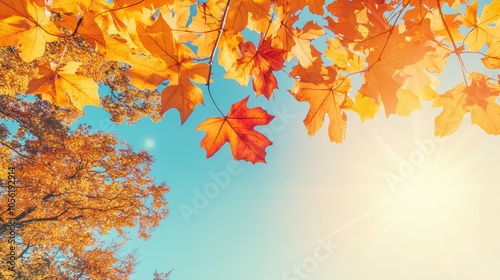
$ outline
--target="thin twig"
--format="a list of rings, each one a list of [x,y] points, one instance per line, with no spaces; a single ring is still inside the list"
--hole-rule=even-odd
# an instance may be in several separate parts
[[[63,51],[56,67],[57,70],[59,68],[63,58],[67,49],[69,42],[70,41],[67,41],[64,47]]]
[[[457,57],[459,61],[462,74],[466,87],[468,84],[465,72],[465,65],[461,57],[459,48],[457,46],[445,19],[444,15],[441,8],[440,0],[436,0],[438,7],[438,11],[439,11],[442,22],[450,38],[453,47],[453,51]]]
[[[96,15],[95,16],[94,18],[99,16],[103,14],[108,12],[112,12],[121,10],[135,6],[143,2],[145,0],[140,0],[140,1],[123,7],[123,6],[117,8],[113,8],[108,10],[103,11]]]
[[[276,13],[275,9],[275,5],[273,5],[272,12],[269,23],[264,34],[261,37],[261,43],[259,44],[262,44],[264,38],[265,39],[267,36],[274,19],[274,17]],[[260,46],[259,47],[260,49]]]
[[[211,79],[213,62],[215,57],[216,50],[218,46],[220,40],[224,31],[224,28],[226,21],[231,0],[228,0],[225,8],[218,35],[211,53],[209,63],[209,68],[207,80],[207,87],[209,95],[211,99],[215,106],[222,116],[225,116],[220,109],[216,103],[212,95],[210,88]]]

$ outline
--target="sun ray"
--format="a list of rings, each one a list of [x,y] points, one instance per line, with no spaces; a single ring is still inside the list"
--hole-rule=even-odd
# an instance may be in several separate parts
[[[448,270],[450,274],[455,275],[456,273],[455,267],[450,253],[442,234],[441,230],[438,228],[436,229],[435,230],[436,238],[439,242],[441,253],[442,254],[446,264],[448,266],[447,269]]]

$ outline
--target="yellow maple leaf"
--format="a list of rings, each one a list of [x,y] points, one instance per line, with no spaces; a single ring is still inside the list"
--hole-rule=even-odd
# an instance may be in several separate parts
[[[484,44],[491,46],[500,40],[500,1],[493,1],[489,4],[484,6],[481,16],[478,18],[477,11],[478,9],[477,0],[474,1],[474,2],[467,6],[465,15],[463,19],[465,27],[472,27],[472,30],[466,35],[465,41],[471,51],[479,51]]]
[[[380,107],[380,103],[369,97],[363,95],[358,92],[355,96],[353,102],[353,104],[349,107],[347,109],[351,110],[357,113],[359,116],[362,122],[367,121],[365,120],[373,119],[377,112],[379,111]]]
[[[56,35],[60,34],[60,32],[54,23],[50,19],[50,12],[30,1],[25,0],[21,1],[0,0],[0,29],[0,46],[19,46],[19,55],[24,61],[28,62],[40,57],[44,54],[46,42],[52,42],[58,39]]]
[[[196,33],[200,35],[192,40],[192,44],[197,47],[197,55],[202,58],[206,58],[210,57],[218,38],[217,48],[219,49],[218,60],[219,64],[227,71],[231,68],[234,62],[242,56],[238,53],[239,47],[239,43],[244,41],[241,32],[230,31],[225,28],[220,32],[221,23],[226,5],[226,3],[222,1],[209,1],[197,6],[197,14],[192,18],[192,23],[188,26],[188,30],[191,34]]]
[[[333,60],[335,66],[343,71],[350,72],[357,72],[364,68],[363,64],[364,60],[362,57],[352,52],[350,52],[342,46],[340,40],[336,38],[326,40],[327,45],[327,49],[325,51],[325,56]]]
[[[53,63],[49,65],[43,65],[39,66],[39,72],[43,77],[32,79],[29,84],[27,92],[42,94],[43,99],[48,100],[60,106],[64,106],[68,105],[70,100],[73,105],[82,112],[84,106],[88,105],[99,106],[98,86],[93,79],[75,74],[81,63],[72,61],[61,67]]]
[[[304,27],[300,31],[295,29],[294,28],[293,35],[293,39],[295,43],[293,47],[291,48],[291,52],[296,56],[299,62],[303,67],[308,68],[312,66],[316,62],[321,66],[321,60],[320,58],[321,54],[311,43],[312,40],[316,38],[325,34],[324,30],[314,22],[311,21],[306,23]]]
[[[483,63],[487,68],[492,69],[496,69],[500,68],[500,42],[498,42],[494,44],[487,50],[486,55],[482,60]]]

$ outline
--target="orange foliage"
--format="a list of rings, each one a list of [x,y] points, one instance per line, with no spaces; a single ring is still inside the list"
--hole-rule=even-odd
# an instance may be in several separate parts
[[[486,68],[497,70],[500,66],[500,5],[496,0],[480,9],[476,1],[469,3],[465,0],[427,0],[353,1],[349,0],[319,1],[266,1],[238,0],[197,2],[192,0],[174,1],[145,0],[83,1],[0,0],[0,44],[18,55],[9,54],[4,63],[26,65],[26,71],[19,70],[23,78],[17,83],[5,87],[5,93],[17,92],[36,93],[60,106],[67,106],[69,101],[80,110],[86,105],[99,105],[95,83],[107,85],[126,99],[129,105],[121,106],[107,96],[101,102],[117,122],[128,118],[132,122],[143,116],[150,116],[155,120],[171,109],[178,109],[183,124],[199,104],[204,104],[203,90],[195,83],[208,85],[208,93],[211,97],[212,68],[215,61],[226,70],[225,77],[234,79],[241,85],[247,85],[251,77],[255,93],[270,98],[279,83],[273,72],[290,69],[289,75],[300,79],[289,91],[300,101],[306,101],[312,104],[304,122],[310,135],[321,129],[326,113],[330,118],[329,135],[332,142],[343,142],[347,121],[346,109],[357,113],[363,121],[372,118],[383,107],[387,116],[394,114],[405,116],[421,108],[422,101],[431,101],[445,109],[436,121],[436,135],[449,135],[447,124],[460,125],[462,118],[450,120],[449,103],[443,101],[450,95],[436,92],[436,74],[442,73],[450,56],[455,56],[461,64],[463,84],[457,88],[471,88],[476,83],[475,74],[469,75],[462,57],[471,53],[479,55]],[[497,90],[490,98],[469,100],[467,111],[477,115],[484,111],[486,116],[472,120],[490,133],[497,134],[495,112]],[[357,74],[364,78],[360,90],[354,93],[348,85],[350,77]],[[114,71],[86,71],[96,64],[115,65]],[[324,26],[313,20],[300,22],[302,11],[308,7],[311,19],[323,20]],[[246,28],[260,35],[259,42],[253,42],[243,35]],[[482,76],[482,84],[498,84],[497,77]],[[133,104],[135,94],[137,100],[149,96],[142,109]],[[8,71],[0,77],[10,80],[11,68],[5,67]],[[155,93],[162,84],[166,86],[155,100]],[[240,158],[256,163],[256,157],[244,156]],[[455,116],[463,116],[458,107]],[[326,46],[319,43],[326,37]],[[136,113],[129,106],[141,110]]]

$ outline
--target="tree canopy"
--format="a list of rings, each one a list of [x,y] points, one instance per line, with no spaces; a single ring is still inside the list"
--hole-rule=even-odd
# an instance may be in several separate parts
[[[17,258],[22,259],[16,271],[21,279],[45,279],[49,277],[67,279],[125,279],[132,273],[135,262],[135,255],[122,256],[119,250],[130,234],[127,232],[136,227],[140,238],[148,238],[150,233],[168,213],[165,195],[169,190],[165,183],[158,184],[148,175],[153,159],[146,151],[134,152],[130,146],[118,140],[115,135],[103,132],[91,133],[88,126],[82,125],[73,130],[68,126],[79,116],[75,110],[58,108],[50,102],[40,100],[33,102],[23,100],[16,96],[2,95],[0,99],[0,151],[2,155],[2,168],[0,175],[6,189],[7,167],[14,169],[16,190],[14,212],[10,213],[7,203],[2,203],[0,214],[0,230],[2,242],[2,253],[6,253],[9,245],[6,239],[10,219],[14,218],[20,239],[17,245],[20,250]],[[117,238],[116,242],[106,243],[100,237],[108,234],[110,230],[115,230]],[[3,261],[0,273],[1,279],[6,279],[9,274]],[[7,201],[7,192],[5,188],[0,194],[1,201]],[[6,120],[18,127],[13,131],[6,126]]]

